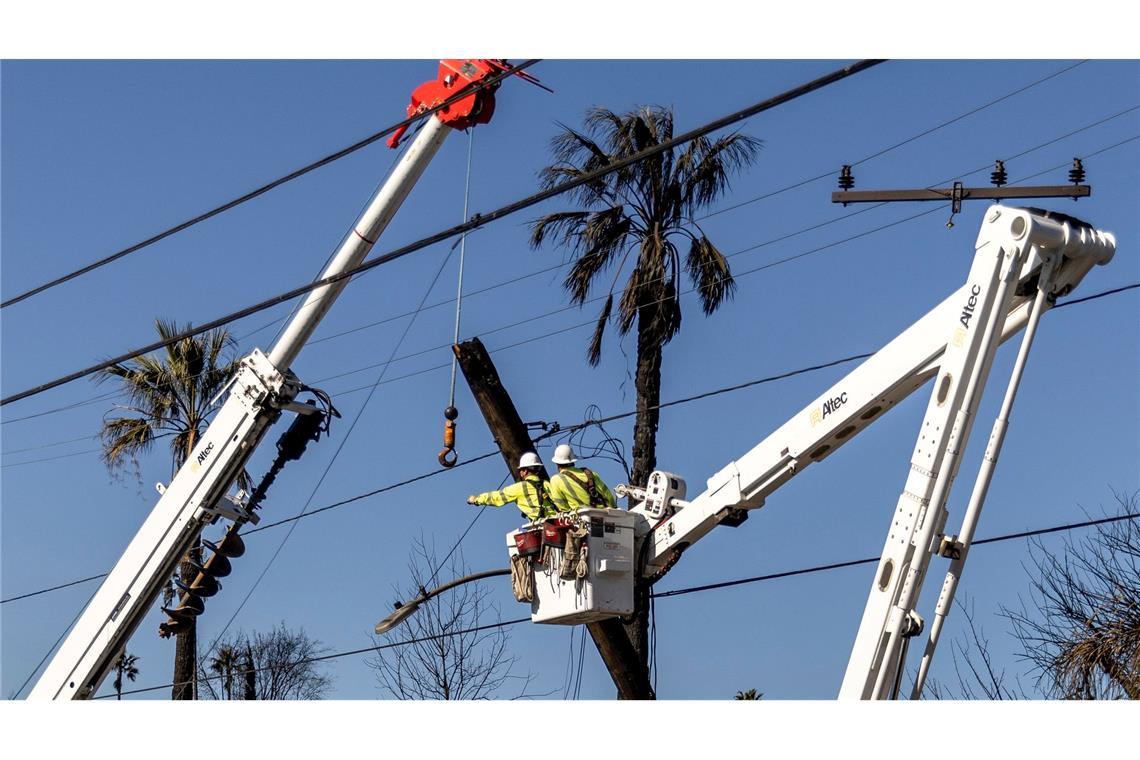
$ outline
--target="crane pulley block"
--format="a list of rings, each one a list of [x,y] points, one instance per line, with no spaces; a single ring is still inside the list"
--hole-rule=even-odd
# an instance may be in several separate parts
[[[407,111],[409,118],[437,107],[466,89],[471,89],[470,94],[446,105],[434,114],[442,123],[454,129],[463,130],[476,124],[487,124],[493,115],[495,103],[494,94],[499,85],[499,81],[489,85],[476,86],[491,77],[514,69],[505,59],[441,59],[437,78],[423,83],[413,91]],[[408,127],[404,126],[393,133],[387,142],[389,148],[396,148]],[[535,78],[519,70],[514,73],[532,83],[542,86]]]

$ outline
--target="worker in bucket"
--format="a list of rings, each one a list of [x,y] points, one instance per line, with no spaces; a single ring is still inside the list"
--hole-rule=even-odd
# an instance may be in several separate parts
[[[547,481],[542,480],[540,473],[542,466],[541,461],[534,452],[526,452],[521,457],[518,470],[519,480],[503,489],[467,497],[467,503],[473,505],[500,507],[513,502],[528,520],[534,522],[556,513],[550,498]]]
[[[576,457],[573,450],[569,444],[562,444],[556,447],[552,460],[559,470],[550,480],[548,485],[550,497],[556,509],[560,512],[574,513],[581,507],[616,508],[615,497],[601,477],[587,468],[575,468]]]

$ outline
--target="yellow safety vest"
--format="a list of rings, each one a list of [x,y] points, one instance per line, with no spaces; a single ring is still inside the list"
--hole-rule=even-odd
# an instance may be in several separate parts
[[[574,512],[581,507],[592,506],[604,508],[616,508],[615,497],[597,473],[590,472],[598,503],[592,505],[588,486],[589,481],[586,470],[570,467],[561,470],[550,479],[549,484],[550,499],[559,512]]]
[[[483,493],[475,497],[474,504],[495,507],[500,507],[513,502],[526,517],[532,521],[553,514],[555,510],[551,502],[548,489],[548,484],[537,475],[531,474],[523,480],[512,484],[501,490]]]

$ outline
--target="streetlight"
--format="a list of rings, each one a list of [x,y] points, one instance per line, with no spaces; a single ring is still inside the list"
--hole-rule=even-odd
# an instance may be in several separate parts
[[[420,605],[446,590],[471,582],[486,578],[510,574],[510,568],[504,568],[472,574],[446,583],[429,592],[421,587],[419,596],[406,603],[397,601],[394,605],[394,611],[375,626],[375,634],[382,634],[398,625],[417,611]]]

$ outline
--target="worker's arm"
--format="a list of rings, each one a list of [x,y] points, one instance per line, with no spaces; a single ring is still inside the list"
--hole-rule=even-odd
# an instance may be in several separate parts
[[[593,473],[594,477],[595,487],[604,500],[608,508],[616,508],[616,500],[614,494],[597,473]]]
[[[514,483],[501,490],[488,492],[473,496],[468,497],[467,502],[474,505],[498,507],[517,501],[522,494],[522,487],[521,483]]]

